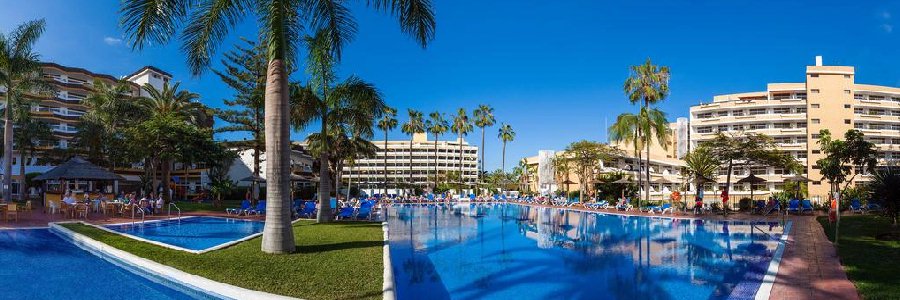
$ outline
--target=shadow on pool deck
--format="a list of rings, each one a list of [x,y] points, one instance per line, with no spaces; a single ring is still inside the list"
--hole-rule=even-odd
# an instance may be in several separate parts
[[[353,241],[351,242],[345,242],[328,244],[324,244],[312,246],[297,246],[296,249],[297,253],[316,253],[333,251],[350,249],[363,248],[382,246],[385,243],[382,241]]]

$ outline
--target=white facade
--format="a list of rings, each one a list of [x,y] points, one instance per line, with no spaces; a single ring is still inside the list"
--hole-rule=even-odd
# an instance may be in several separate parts
[[[404,194],[403,190],[397,187],[397,183],[406,184],[410,183],[424,189],[432,184],[436,168],[441,177],[450,172],[460,172],[460,155],[462,156],[462,179],[468,185],[475,183],[478,177],[478,147],[468,144],[465,140],[439,141],[428,140],[427,134],[416,134],[412,140],[402,140],[376,141],[372,141],[378,149],[374,157],[362,158],[357,159],[353,165],[345,164],[342,170],[341,178],[345,185],[349,183],[358,187],[367,194],[379,194],[384,191],[385,171],[385,155],[387,159],[387,172],[388,194]],[[412,177],[410,177],[410,157],[412,157]],[[385,154],[385,145],[388,149]],[[460,144],[462,150],[460,154]]]

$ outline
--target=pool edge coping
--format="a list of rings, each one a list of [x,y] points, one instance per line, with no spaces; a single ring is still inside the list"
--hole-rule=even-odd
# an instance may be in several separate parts
[[[83,222],[80,223],[90,226],[115,234],[130,238],[139,241],[155,245],[174,250],[182,251],[194,254],[201,254],[226,248],[260,236],[264,233],[263,232],[255,233],[247,236],[243,238],[223,243],[212,247],[199,250],[194,250],[181,247],[132,235],[127,233],[116,231],[106,227],[107,226],[118,226],[130,224],[128,222],[113,224],[105,224],[101,225]],[[200,217],[208,217],[228,219],[232,219],[234,218],[212,216],[185,216],[179,217],[148,221],[149,222],[157,222],[177,220]],[[253,220],[234,219],[236,220],[260,222]]]
[[[389,227],[387,221],[383,221],[382,224],[384,242],[383,251],[383,263],[384,267],[383,276],[383,300],[395,300],[396,296],[394,279],[392,261],[390,255]]]
[[[754,297],[755,300],[768,300],[771,296],[771,292],[774,287],[784,252],[787,247],[787,241],[793,226],[793,221],[786,222],[784,231],[779,241],[779,246],[770,262],[768,267],[755,296]]]
[[[81,248],[86,247],[126,264],[139,268],[145,272],[159,276],[165,279],[213,296],[226,297],[232,299],[270,299],[275,300],[300,299],[291,297],[248,289],[217,281],[201,276],[185,272],[176,268],[153,261],[114,247],[73,231],[59,224],[86,223],[79,221],[70,221],[68,222],[55,222],[48,224],[51,232],[67,236],[66,240]],[[93,251],[88,251],[95,255]]]

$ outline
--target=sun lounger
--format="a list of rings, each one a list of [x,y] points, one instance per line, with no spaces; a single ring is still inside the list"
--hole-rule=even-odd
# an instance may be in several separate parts
[[[671,204],[667,203],[665,203],[660,206],[655,206],[650,209],[650,212],[655,214],[656,213],[664,213],[668,212],[672,210],[672,208]]]
[[[882,208],[880,204],[875,202],[870,201],[867,203],[866,210],[869,212],[879,212],[883,209]]]
[[[789,205],[787,209],[787,212],[790,213],[792,212],[800,214],[800,201],[796,199],[793,199],[789,201]]]
[[[368,219],[371,217],[372,207],[373,206],[361,206],[356,216],[356,219]]]
[[[755,201],[755,207],[753,211],[754,214],[762,214],[766,211],[767,207],[765,201],[763,200],[759,200]]]
[[[251,208],[251,204],[249,200],[243,200],[241,203],[241,207],[239,208],[228,208],[226,209],[226,213],[230,215],[232,214],[239,215],[243,213]]]
[[[352,207],[344,207],[343,209],[342,207],[336,217],[338,219],[343,219],[352,218],[355,209]]]
[[[780,212],[781,210],[781,203],[778,201],[774,201],[774,204],[770,206],[767,206],[766,211],[765,209],[764,215],[768,215],[776,211]]]
[[[857,213],[861,213],[860,214],[864,212],[863,209],[862,204],[861,204],[859,199],[854,199],[851,201],[850,208],[851,212]]]
[[[805,199],[801,201],[801,204],[800,213],[808,212],[811,214],[815,213],[814,212],[814,209],[812,205],[810,200],[806,199]]]
[[[262,215],[265,214],[266,208],[266,201],[262,200],[261,200],[256,207],[256,208],[248,210],[246,213],[249,217],[250,214]]]

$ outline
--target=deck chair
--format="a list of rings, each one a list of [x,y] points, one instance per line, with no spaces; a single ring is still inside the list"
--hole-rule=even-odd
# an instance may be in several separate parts
[[[338,219],[344,219],[351,218],[353,217],[354,209],[353,207],[344,207],[343,209],[342,207],[336,217]]]
[[[800,201],[796,199],[793,199],[789,201],[789,205],[787,209],[787,212],[790,213],[792,212],[800,214]]]
[[[805,199],[801,201],[801,204],[800,213],[808,212],[812,214],[814,213],[814,209],[812,205],[810,200],[806,199]]]
[[[17,204],[13,202],[12,202],[7,205],[6,216],[6,221],[9,222],[12,216],[13,217],[14,217],[17,222],[18,220],[18,215]]]
[[[861,204],[859,199],[854,199],[851,201],[850,208],[851,212],[858,213],[863,213],[863,209],[862,204]]]
[[[249,200],[243,200],[241,203],[241,207],[239,208],[227,208],[225,213],[230,215],[233,214],[238,215],[238,216],[247,211],[251,209],[251,204]]]

